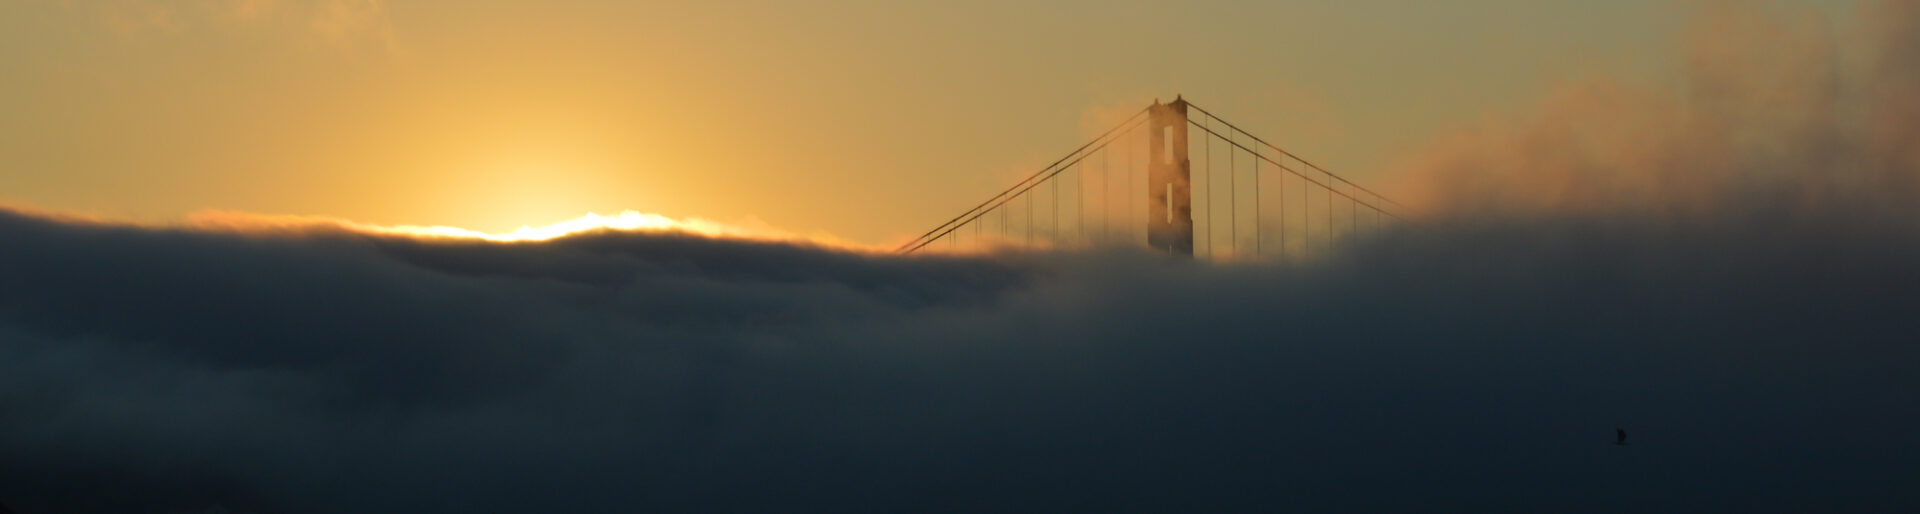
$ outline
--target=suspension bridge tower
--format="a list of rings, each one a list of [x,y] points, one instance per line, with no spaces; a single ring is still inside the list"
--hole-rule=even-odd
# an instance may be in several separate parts
[[[1162,104],[1157,101],[1149,108],[1149,159],[1147,168],[1147,243],[1154,249],[1174,256],[1191,257],[1194,252],[1194,228],[1191,203],[1190,162],[1188,156],[1188,103],[1177,97],[1172,103]]]
[[[1170,103],[1155,101],[1073,151],[969,209],[898,247],[897,252],[912,253],[938,242],[957,252],[965,240],[974,251],[994,251],[1001,248],[1068,249],[1145,244],[1151,251],[1177,259],[1219,259],[1310,258],[1362,233],[1362,223],[1375,231],[1400,218],[1387,207],[1399,204],[1307,161],[1178,96]],[[1202,195],[1196,220],[1194,198],[1195,180]],[[1190,149],[1200,149],[1200,161],[1190,160]],[[1263,194],[1262,183],[1278,187]],[[1277,243],[1277,248],[1264,249],[1262,243]]]

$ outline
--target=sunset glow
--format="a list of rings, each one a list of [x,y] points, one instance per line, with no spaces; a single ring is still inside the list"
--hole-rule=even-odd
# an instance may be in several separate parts
[[[523,226],[509,233],[485,233],[456,227],[403,225],[397,226],[357,225],[370,231],[428,237],[464,237],[506,242],[517,241],[541,241],[586,232],[604,230],[660,232],[683,232],[716,237],[765,238],[771,235],[700,219],[677,220],[661,215],[628,210],[611,216],[589,213],[578,218],[541,226]]]
[[[1920,0],[1185,0],[669,2],[622,0],[0,0],[0,514],[232,513],[713,512],[1920,512],[1920,315]]]
[[[1395,5],[1338,2],[1222,4],[1087,3],[949,5],[914,2],[838,10],[800,1],[764,3],[748,8],[721,3],[300,0],[112,1],[0,1],[0,95],[7,99],[0,127],[0,206],[24,203],[153,223],[206,209],[309,214],[385,224],[459,227],[500,237],[557,220],[632,210],[680,219],[758,219],[805,234],[826,231],[866,245],[910,238],[1051,161],[1143,105],[1183,94],[1234,115],[1235,122],[1362,183],[1379,183],[1393,160],[1444,128],[1546,94],[1558,79],[1582,76],[1615,62],[1646,62],[1667,48],[1640,35],[1661,33],[1688,10],[1667,2],[1582,3],[1508,2],[1465,19],[1458,5],[1411,2]],[[1162,39],[1142,33],[1150,25],[1202,27],[1217,27]],[[1668,80],[1659,68],[1634,66],[1624,78]],[[1275,30],[1254,20],[1313,20]],[[1814,2],[1816,12],[1844,12],[1844,2]]]
[[[439,225],[385,225],[325,217],[259,214],[227,211],[204,211],[190,215],[188,225],[194,228],[243,232],[264,231],[295,231],[313,228],[336,228],[366,233],[426,238],[452,238],[507,242],[546,241],[571,235],[601,231],[656,233],[674,232],[717,238],[797,243],[845,250],[868,251],[878,248],[855,244],[829,234],[802,235],[786,232],[756,221],[732,224],[697,218],[678,219],[658,214],[628,210],[611,215],[588,213],[579,217],[543,225],[526,225],[508,232],[488,232],[459,227]]]

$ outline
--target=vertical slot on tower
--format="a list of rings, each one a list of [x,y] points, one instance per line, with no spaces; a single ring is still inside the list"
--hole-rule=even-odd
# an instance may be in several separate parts
[[[1164,164],[1173,164],[1174,155],[1173,126],[1162,126],[1162,137],[1163,147],[1162,152]]]

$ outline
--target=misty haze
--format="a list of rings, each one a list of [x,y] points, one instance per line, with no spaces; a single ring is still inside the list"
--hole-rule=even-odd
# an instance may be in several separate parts
[[[1920,510],[1920,7],[1898,0],[1689,4],[1471,1],[1460,4],[1128,3],[664,6],[622,2],[407,4],[370,0],[27,2],[0,7],[0,174],[0,513],[699,512],[1909,512]]]

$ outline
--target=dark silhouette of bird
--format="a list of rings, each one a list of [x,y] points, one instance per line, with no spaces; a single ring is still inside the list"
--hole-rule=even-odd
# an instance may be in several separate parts
[[[1626,445],[1626,432],[1622,429],[1616,427],[1616,445]]]

